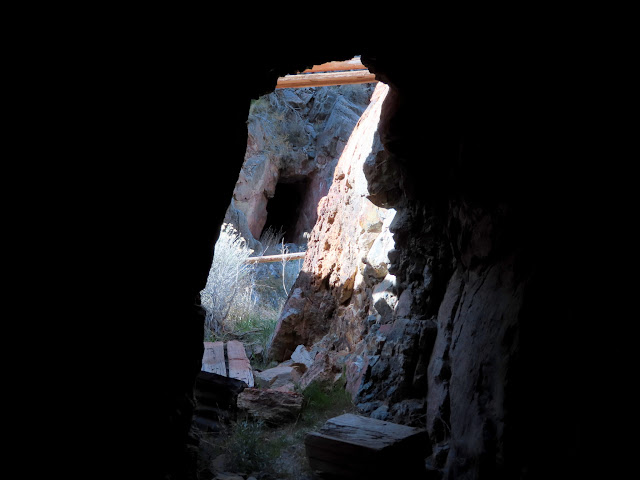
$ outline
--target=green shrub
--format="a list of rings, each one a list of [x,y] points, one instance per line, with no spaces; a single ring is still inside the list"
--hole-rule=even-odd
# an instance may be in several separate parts
[[[327,419],[344,413],[351,412],[355,410],[350,394],[345,390],[346,378],[343,372],[342,376],[336,383],[320,382],[313,382],[306,387],[302,392],[303,396],[303,424],[312,425],[326,421]]]
[[[273,472],[274,463],[280,456],[284,448],[290,446],[292,440],[282,432],[275,431],[267,426],[261,420],[243,419],[233,424],[228,437],[223,441],[222,448],[226,457],[226,466],[227,470],[250,473],[258,471],[265,472]]]
[[[264,441],[264,424],[260,421],[243,420],[236,423],[233,427],[232,432],[226,444],[227,462],[229,467],[235,471],[250,472],[263,470],[267,467],[272,456],[272,452],[268,443]]]

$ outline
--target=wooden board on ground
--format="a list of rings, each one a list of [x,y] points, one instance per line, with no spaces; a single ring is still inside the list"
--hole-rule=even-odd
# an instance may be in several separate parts
[[[254,387],[254,380],[251,366],[246,354],[244,346],[240,341],[233,340],[228,342],[227,343],[227,353],[229,368],[228,376],[245,382],[250,387]]]
[[[224,376],[227,376],[224,353],[224,343],[219,341],[217,342],[204,342],[204,351],[201,370],[209,373],[213,373]]]
[[[305,439],[306,450],[310,465],[314,471],[321,472],[330,478],[356,478],[352,476],[366,474],[368,478],[384,478],[394,472],[412,472],[419,474],[424,471],[424,459],[427,453],[428,443],[428,436],[425,430],[392,423],[351,414],[346,414],[328,420],[318,432],[310,432]]]

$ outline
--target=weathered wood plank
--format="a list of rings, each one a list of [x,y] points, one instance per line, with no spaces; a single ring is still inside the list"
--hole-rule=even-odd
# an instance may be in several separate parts
[[[319,433],[326,437],[334,438],[345,442],[358,444],[373,450],[381,450],[399,442],[405,441],[416,435],[419,435],[423,430],[416,428],[352,414],[345,414],[328,420],[321,429]]]
[[[362,478],[363,476],[370,475],[370,466],[366,464],[359,464],[355,465],[347,464],[337,464],[319,459],[315,458],[309,458],[309,464],[312,470],[326,473],[321,477],[316,478],[323,478],[335,479],[333,478],[347,479]],[[325,474],[330,472],[331,476]]]
[[[352,478],[355,474],[367,473],[367,478],[378,478],[377,474],[384,474],[379,478],[389,478],[385,475],[393,472],[398,473],[397,469],[399,465],[409,471],[421,473],[424,468],[424,459],[428,442],[428,436],[425,430],[350,414],[346,414],[328,420],[318,432],[310,432],[305,439],[306,452],[311,468],[342,478]]]
[[[213,407],[226,410],[235,410],[237,402],[237,395],[246,388],[246,384],[242,381],[217,374],[201,371],[196,377],[194,392],[197,403],[196,412],[201,408]]]
[[[204,342],[204,351],[201,370],[210,373],[214,373],[219,375],[226,376],[227,374],[225,363],[224,350],[224,343],[219,341],[217,342]]]
[[[324,435],[318,432],[309,432],[305,438],[305,444],[309,452],[313,452],[315,457],[326,458],[331,457],[333,460],[346,457],[351,459],[356,458],[373,458],[380,453],[379,449],[371,448],[366,445],[359,444],[355,440],[353,441],[338,439]]]
[[[254,380],[251,366],[246,354],[244,346],[240,341],[233,340],[226,343],[229,368],[228,376],[245,382],[250,387],[254,387]]]
[[[287,75],[277,79],[276,89],[287,88],[293,88],[314,87],[340,85],[352,84],[371,83],[376,82],[375,75],[366,70],[353,70],[355,71],[340,72],[318,73]]]
[[[301,259],[305,259],[306,252],[297,252],[293,253],[277,255],[271,255],[255,257],[250,257],[244,262],[248,264],[261,263],[269,263]]]

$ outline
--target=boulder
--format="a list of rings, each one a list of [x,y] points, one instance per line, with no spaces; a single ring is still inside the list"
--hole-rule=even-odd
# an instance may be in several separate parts
[[[316,356],[313,363],[309,369],[300,379],[299,383],[301,388],[304,389],[313,382],[330,383],[336,382],[342,376],[342,370],[339,364],[338,354],[333,351],[321,351]]]
[[[203,431],[219,431],[221,427],[220,422],[227,422],[235,417],[237,408],[237,397],[247,385],[242,381],[213,373],[201,371],[197,376],[195,381],[194,392],[196,404],[193,419],[196,425]]]
[[[271,389],[273,390],[285,392],[295,392],[296,390],[296,386],[292,381]]]
[[[380,229],[381,234],[376,237],[367,254],[365,261],[366,266],[364,270],[364,278],[371,277],[375,279],[383,279],[388,273],[388,268],[390,261],[388,257],[388,252],[394,249],[394,243],[393,234],[389,231],[389,227],[395,216],[395,211],[391,210],[389,215],[385,219]]]
[[[265,388],[276,388],[291,383],[299,381],[301,374],[298,368],[291,366],[278,366],[259,372],[254,372],[254,378],[258,387]]]
[[[312,366],[313,360],[309,351],[305,347],[304,345],[298,345],[298,346],[291,356],[291,358],[294,362],[303,364],[308,368]]]
[[[201,371],[196,378],[194,392],[196,400],[198,404],[214,405],[226,409],[235,409],[237,396],[246,388],[246,384],[242,381],[213,373]]]
[[[299,393],[268,389],[247,388],[238,396],[237,403],[239,409],[245,411],[254,418],[262,420],[271,425],[277,425],[295,420],[302,410],[303,396]]]
[[[392,316],[397,305],[398,299],[395,293],[396,287],[396,277],[390,274],[387,274],[382,282],[376,285],[372,292],[372,300],[375,311],[380,315],[382,325],[392,321]]]

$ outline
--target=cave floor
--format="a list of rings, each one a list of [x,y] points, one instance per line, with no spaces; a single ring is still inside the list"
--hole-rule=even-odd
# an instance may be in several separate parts
[[[194,457],[197,464],[197,480],[250,480],[252,476],[256,480],[313,480],[312,474],[306,454],[304,441],[307,433],[319,430],[328,419],[347,413],[356,413],[356,408],[345,396],[337,391],[324,394],[315,391],[305,394],[305,407],[299,417],[293,422],[276,426],[269,426],[241,414],[235,420],[221,426],[218,432],[201,430],[194,422],[191,431],[192,442],[190,455]]]

